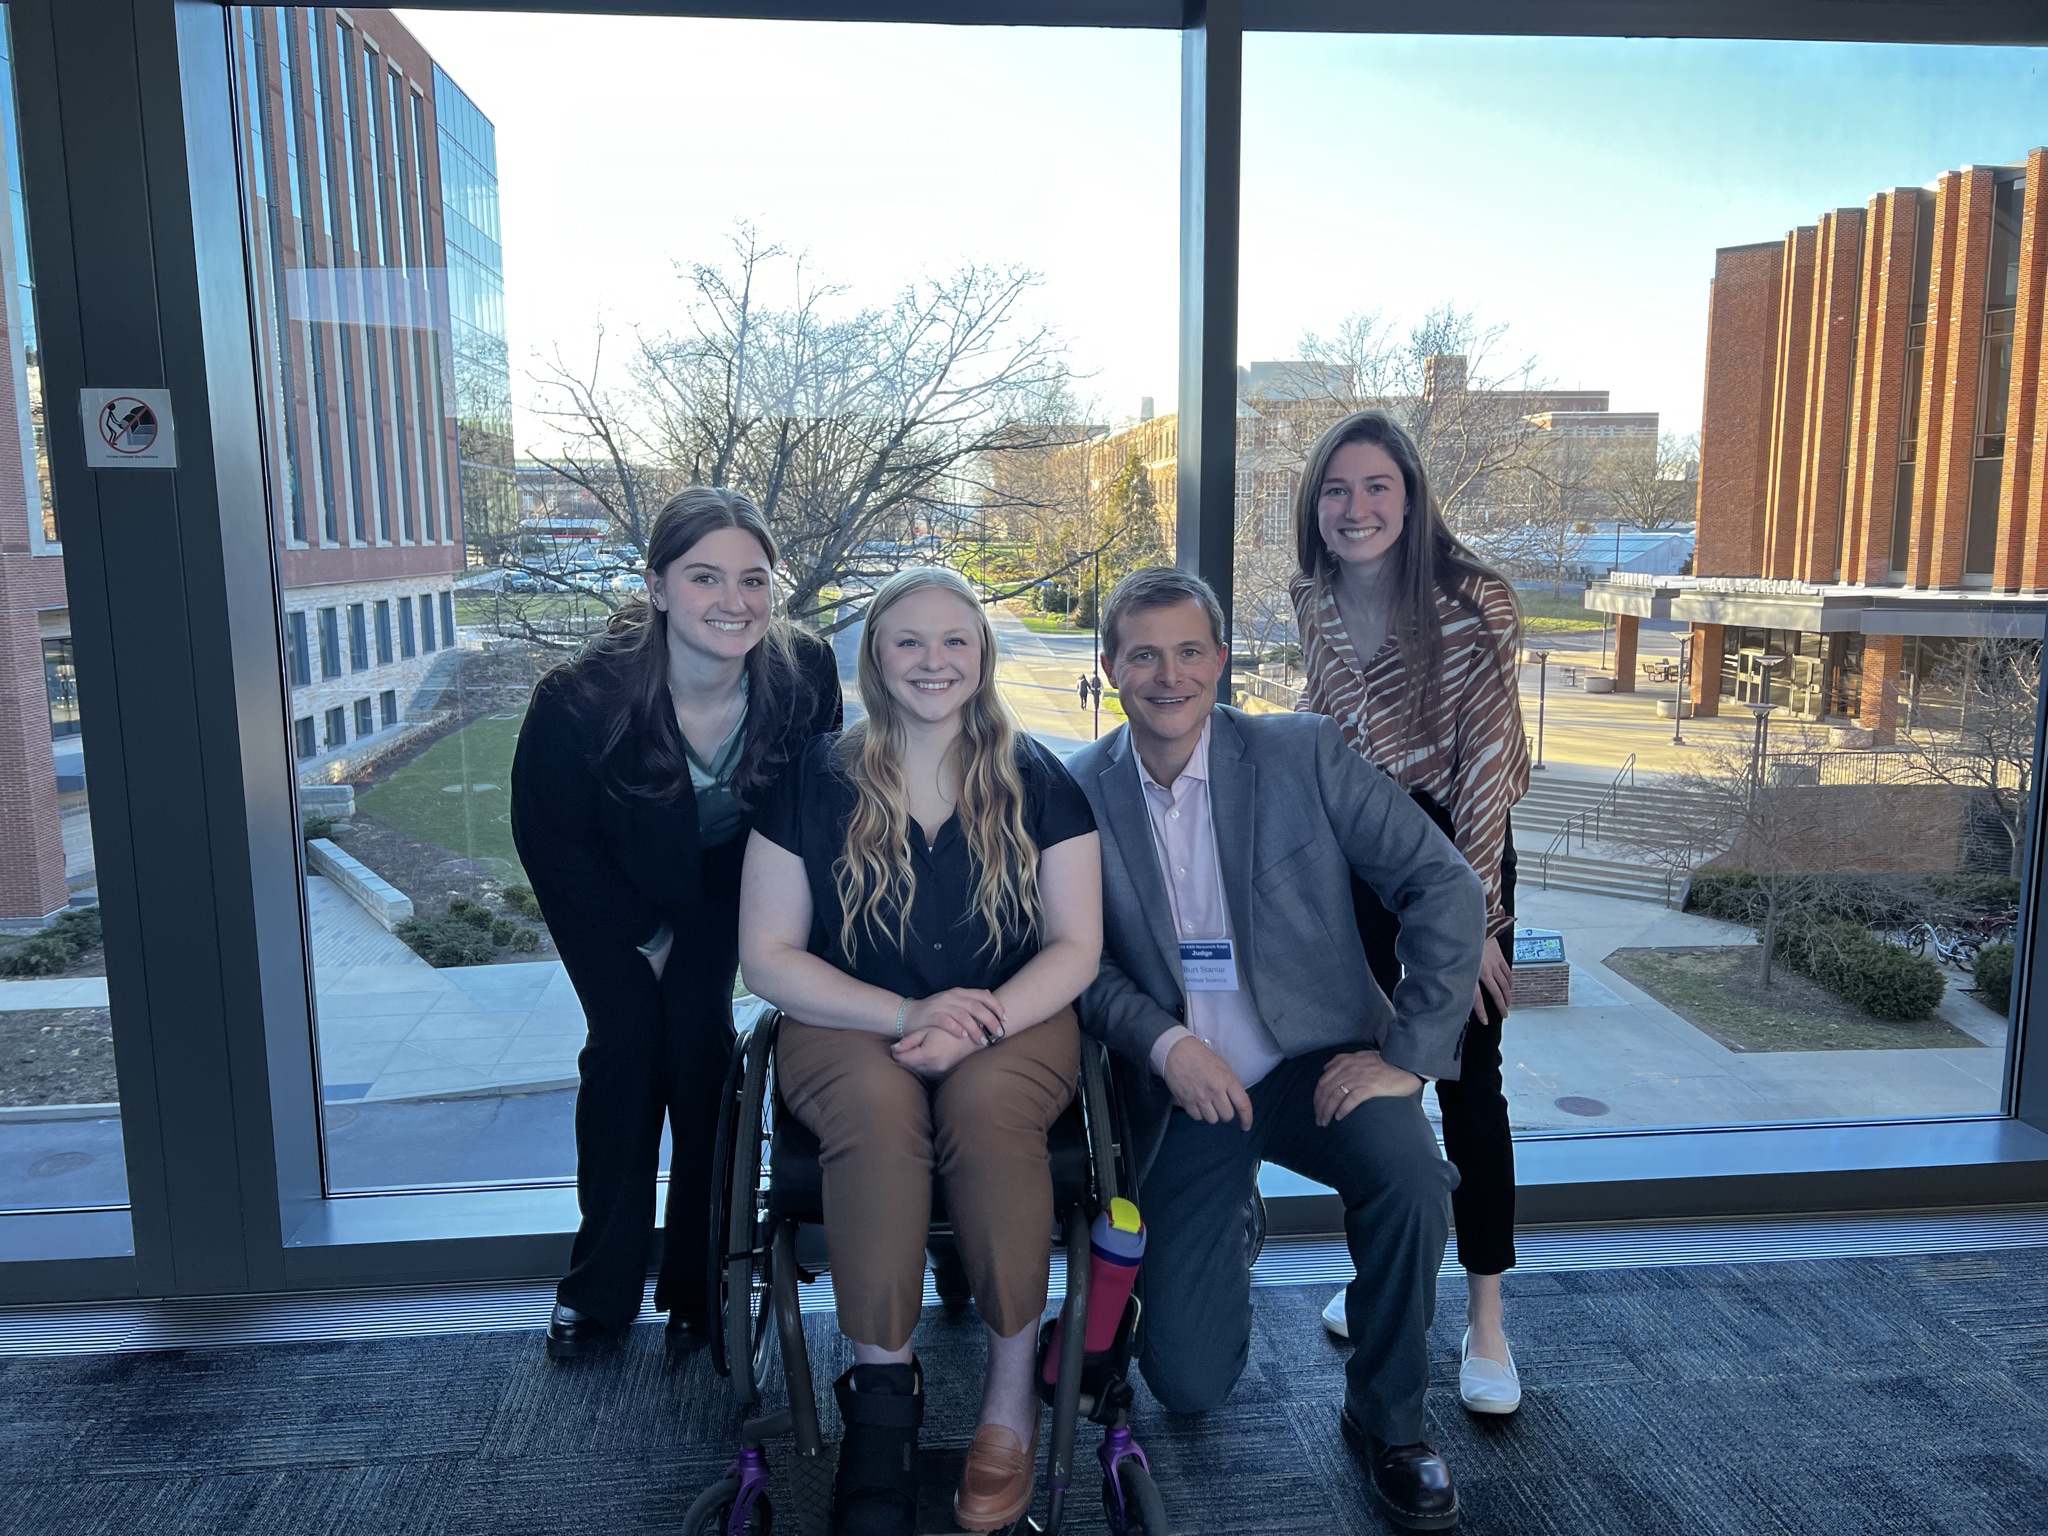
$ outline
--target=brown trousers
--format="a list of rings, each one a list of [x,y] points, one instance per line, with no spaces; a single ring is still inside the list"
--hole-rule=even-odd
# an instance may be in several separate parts
[[[1078,1029],[1072,1008],[967,1057],[946,1077],[932,1084],[895,1063],[888,1038],[866,1031],[820,1028],[786,1020],[780,1032],[777,1062],[781,1097],[820,1141],[825,1222],[838,1321],[842,1332],[855,1342],[896,1350],[909,1341],[920,1312],[933,1173],[942,1180],[947,1210],[980,1316],[1004,1338],[1037,1321],[1046,1302],[1053,1215],[1046,1133],[1072,1098],[1078,1074]]]

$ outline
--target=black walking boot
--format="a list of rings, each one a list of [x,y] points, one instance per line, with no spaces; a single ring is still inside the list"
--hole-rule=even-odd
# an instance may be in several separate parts
[[[917,1520],[917,1438],[925,1406],[921,1368],[914,1359],[908,1364],[854,1365],[834,1382],[834,1391],[844,1425],[833,1489],[829,1528],[830,1536],[915,1536]]]

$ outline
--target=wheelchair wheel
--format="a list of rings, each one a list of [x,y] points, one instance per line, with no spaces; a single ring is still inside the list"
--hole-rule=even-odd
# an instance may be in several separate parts
[[[1268,1234],[1268,1214],[1266,1202],[1262,1193],[1255,1186],[1248,1205],[1247,1214],[1247,1264],[1256,1263],[1261,1253]]]
[[[714,1173],[720,1206],[713,1219],[710,1281],[716,1308],[712,1331],[713,1364],[721,1374],[731,1377],[737,1367],[747,1374],[739,1393],[742,1403],[758,1402],[766,1374],[773,1335],[771,1303],[772,1257],[764,1226],[766,1191],[763,1177],[775,1029],[772,1017],[757,1024],[738,1044],[722,1107]]]
[[[691,1507],[680,1526],[681,1536],[725,1536],[734,1498],[741,1486],[738,1477],[726,1477],[706,1490]],[[769,1536],[773,1525],[773,1508],[764,1493],[748,1511],[744,1531],[750,1536]]]
[[[1171,1536],[1171,1529],[1157,1485],[1148,1470],[1133,1456],[1117,1461],[1114,1475],[1123,1495],[1120,1508],[1116,1492],[1109,1479],[1104,1480],[1102,1494],[1105,1512],[1113,1536]]]

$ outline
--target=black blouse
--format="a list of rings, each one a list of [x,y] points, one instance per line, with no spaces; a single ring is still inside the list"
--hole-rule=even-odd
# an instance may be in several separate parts
[[[916,999],[953,987],[993,989],[1010,979],[1042,947],[1039,935],[1016,929],[1004,932],[995,948],[988,947],[989,929],[973,903],[977,871],[956,815],[948,820],[929,847],[915,818],[909,824],[914,883],[905,949],[898,950],[893,933],[878,934],[866,925],[857,926],[852,954],[841,945],[841,907],[834,875],[858,793],[839,763],[838,734],[814,738],[767,792],[755,816],[755,831],[803,859],[814,908],[808,950],[861,981]],[[1015,758],[1025,791],[1024,829],[1041,851],[1095,830],[1088,799],[1059,760],[1038,742],[1020,735]]]

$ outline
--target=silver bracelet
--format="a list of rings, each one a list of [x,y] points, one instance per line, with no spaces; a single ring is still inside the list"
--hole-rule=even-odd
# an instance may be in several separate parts
[[[906,996],[901,999],[894,1023],[894,1039],[899,1042],[904,1038],[907,1013],[912,1001]]]

